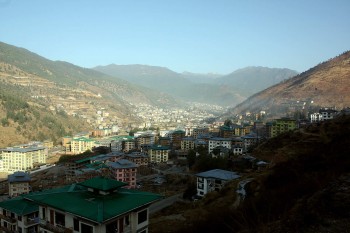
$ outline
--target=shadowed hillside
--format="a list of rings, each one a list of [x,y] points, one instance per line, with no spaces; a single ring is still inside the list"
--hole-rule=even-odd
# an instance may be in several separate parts
[[[279,136],[263,144],[254,151],[255,156],[272,162],[270,168],[261,172],[253,172],[249,174],[243,174],[242,179],[249,178],[253,180],[245,186],[246,198],[237,207],[237,195],[235,191],[238,181],[234,181],[220,192],[211,193],[205,198],[197,202],[177,205],[164,210],[152,220],[158,226],[168,226],[169,232],[282,232],[308,232],[312,233],[345,232],[350,228],[350,201],[350,175],[349,171],[350,163],[350,116],[343,116],[331,121],[325,122],[319,125],[314,125],[302,131],[290,132]],[[162,227],[154,227],[152,232],[161,232]]]

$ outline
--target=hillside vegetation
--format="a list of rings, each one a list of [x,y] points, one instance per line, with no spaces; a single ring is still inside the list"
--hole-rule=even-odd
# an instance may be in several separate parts
[[[89,126],[80,119],[69,116],[63,111],[52,112],[47,110],[46,106],[36,103],[28,102],[29,96],[23,87],[2,84],[0,87],[0,132],[0,148],[2,147],[14,145],[21,143],[25,143],[32,140],[37,140],[41,141],[46,140],[51,140],[55,143],[59,143],[60,137],[67,135],[71,135],[80,131],[83,130],[89,129]]]
[[[231,110],[229,114],[239,114],[247,112],[258,112],[262,110],[272,113],[280,113],[285,114],[289,108],[294,107],[293,103],[301,103],[305,102],[307,108],[314,106],[335,107],[339,109],[350,106],[350,50],[334,58],[324,62],[294,77],[266,89],[252,96]]]
[[[302,131],[286,133],[264,143],[255,150],[254,154],[271,162],[271,167],[264,171],[242,174],[243,179],[253,179],[245,186],[246,198],[237,206],[237,195],[236,191],[238,181],[233,182],[221,191],[212,193],[202,200],[192,203],[180,204],[164,210],[155,216],[151,225],[152,232],[162,232],[162,228],[152,226],[168,226],[168,232],[310,232],[346,232],[350,226],[350,190],[350,174],[349,170],[350,164],[350,116],[344,116],[332,121],[325,122],[319,125],[314,125]]]

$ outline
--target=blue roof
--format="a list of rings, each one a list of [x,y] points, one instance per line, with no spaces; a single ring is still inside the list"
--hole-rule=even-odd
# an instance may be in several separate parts
[[[14,152],[26,153],[28,152],[42,150],[47,149],[44,147],[32,147],[28,148],[11,148],[1,149],[1,151]]]
[[[8,175],[8,180],[10,183],[15,182],[29,182],[31,179],[29,174],[24,172],[19,171],[12,174],[13,175]]]
[[[195,175],[198,177],[211,178],[225,180],[231,180],[236,179],[240,177],[236,172],[226,171],[228,170],[217,169],[213,169],[215,170],[211,170],[204,172],[202,172]]]
[[[137,168],[138,166],[134,163],[126,159],[121,159],[116,162],[108,162],[107,165],[113,168],[118,168],[122,169],[127,168]]]

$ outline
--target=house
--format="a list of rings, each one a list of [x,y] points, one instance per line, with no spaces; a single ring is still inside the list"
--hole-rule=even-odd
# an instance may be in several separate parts
[[[149,162],[154,163],[158,163],[167,162],[169,157],[169,153],[170,151],[169,147],[159,145],[155,145],[151,147],[148,152],[149,160]]]
[[[111,176],[115,179],[117,180],[128,184],[127,188],[136,188],[136,178],[137,168],[138,166],[134,163],[126,159],[121,159],[115,162],[107,162],[106,165],[110,168]]]
[[[18,171],[10,175],[8,175],[8,179],[9,195],[11,197],[15,197],[21,194],[28,193],[29,193],[30,189],[29,183],[31,179],[29,173],[27,173]]]
[[[205,195],[210,192],[214,191],[218,191],[229,181],[239,178],[240,176],[235,172],[228,171],[220,169],[213,169],[215,170],[211,170],[204,172],[203,172],[196,174],[197,180],[197,196],[203,197]]]
[[[115,180],[101,177],[97,177],[82,182],[59,188],[32,193],[23,196],[11,209],[13,212],[9,213],[5,211],[6,217],[9,216],[14,223],[10,227],[16,224],[17,215],[15,211],[23,210],[20,208],[28,203],[32,204],[32,213],[39,213],[37,218],[33,218],[40,223],[31,231],[19,231],[18,226],[14,226],[9,232],[43,232],[52,233],[56,232],[69,233],[107,233],[111,232],[126,233],[148,233],[149,211],[148,206],[161,198],[161,196],[152,193],[135,190],[125,189],[126,184]],[[10,209],[9,202],[15,199],[0,203],[0,208],[5,209]],[[4,228],[4,216],[1,220]],[[27,211],[27,215],[32,214]],[[6,225],[9,229],[9,224]]]

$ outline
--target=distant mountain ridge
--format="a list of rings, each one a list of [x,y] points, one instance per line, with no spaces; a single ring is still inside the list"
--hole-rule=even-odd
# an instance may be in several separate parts
[[[185,101],[205,102],[206,103],[230,106],[236,105],[252,94],[265,88],[270,85],[295,75],[298,73],[288,69],[275,69],[263,67],[250,67],[236,71],[228,75],[208,74],[198,74],[187,72],[181,73],[177,73],[166,68],[162,67],[142,65],[120,65],[113,64],[105,66],[98,66],[93,69],[104,73],[130,82],[136,84],[170,94],[175,98],[180,98]]]
[[[306,107],[318,106],[319,107],[334,107],[338,109],[350,106],[350,50],[340,55],[327,61],[323,62],[316,66],[294,77],[279,83],[255,94],[231,110],[228,114],[239,114],[247,112],[258,112],[262,110],[264,111],[285,113],[286,107],[291,107],[292,103],[305,103]]]
[[[215,81],[222,85],[239,86],[241,90],[245,91],[251,95],[256,93],[266,88],[297,75],[298,72],[285,68],[275,68],[261,67],[252,66],[240,69],[239,69],[227,75],[221,77],[216,80]]]

